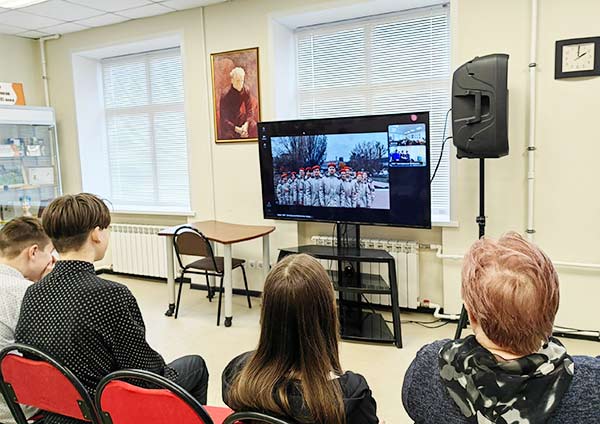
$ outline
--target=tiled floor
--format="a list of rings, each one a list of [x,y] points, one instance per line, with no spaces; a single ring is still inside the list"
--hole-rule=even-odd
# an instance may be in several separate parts
[[[255,348],[258,339],[260,299],[253,299],[253,308],[248,310],[245,298],[241,296],[234,296],[234,316],[232,328],[216,327],[217,302],[208,303],[206,292],[184,289],[179,319],[175,320],[164,316],[167,306],[166,285],[158,282],[112,276],[104,277],[127,284],[138,300],[146,323],[150,344],[169,361],[187,354],[201,354],[206,361],[211,374],[208,400],[211,405],[222,405],[221,392],[221,374],[228,361],[238,354]],[[436,329],[426,329],[414,324],[402,324],[404,348],[398,349],[392,346],[342,342],[341,351],[342,367],[363,374],[369,383],[378,404],[378,414],[381,420],[388,424],[410,423],[401,401],[401,390],[404,373],[420,346],[437,339],[452,337],[456,326],[452,324]],[[600,343],[566,339],[562,339],[571,354],[600,355]],[[432,316],[420,314],[402,314],[402,319],[432,320]]]

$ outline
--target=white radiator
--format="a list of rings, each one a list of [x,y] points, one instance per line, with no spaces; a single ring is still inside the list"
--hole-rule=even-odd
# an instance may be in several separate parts
[[[121,273],[145,276],[167,278],[165,246],[166,238],[162,236],[158,236],[158,232],[164,227],[159,226],[124,224],[111,224],[111,244],[113,271]]]
[[[396,275],[398,290],[398,302],[399,306],[405,308],[416,309],[419,305],[419,256],[418,243],[414,241],[382,240],[373,239],[361,239],[361,247],[368,248],[382,249],[387,251],[394,257],[396,265]],[[367,263],[361,264],[361,272],[370,274],[381,275],[384,280],[389,283],[389,273],[387,264]],[[390,295],[365,295],[371,303],[391,306]],[[313,236],[312,241],[318,245],[333,245],[337,244],[337,240],[330,236]],[[337,261],[321,260],[321,263],[328,269],[337,271]]]

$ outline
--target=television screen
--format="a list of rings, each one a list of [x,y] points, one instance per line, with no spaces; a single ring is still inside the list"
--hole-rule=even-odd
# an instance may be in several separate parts
[[[430,228],[429,116],[427,112],[418,113],[274,122],[262,122],[258,124],[264,217],[271,219],[302,220],[390,225],[423,228]]]

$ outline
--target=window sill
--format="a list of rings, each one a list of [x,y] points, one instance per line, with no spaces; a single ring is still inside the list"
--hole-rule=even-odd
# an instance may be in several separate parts
[[[456,221],[432,221],[432,227],[438,227],[453,228],[457,228],[459,227],[459,223]]]

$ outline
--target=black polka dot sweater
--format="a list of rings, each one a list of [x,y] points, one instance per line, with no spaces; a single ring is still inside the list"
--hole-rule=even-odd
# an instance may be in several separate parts
[[[92,396],[101,378],[113,371],[128,368],[148,370],[172,379],[176,377],[176,371],[166,366],[162,356],[151,348],[145,338],[145,325],[135,298],[126,286],[96,276],[93,264],[79,261],[59,261],[52,272],[39,282],[29,287],[24,298],[15,334],[15,342],[31,345],[49,354],[73,372],[80,380]],[[76,423],[81,421],[59,416],[49,416],[45,422],[49,424]]]

